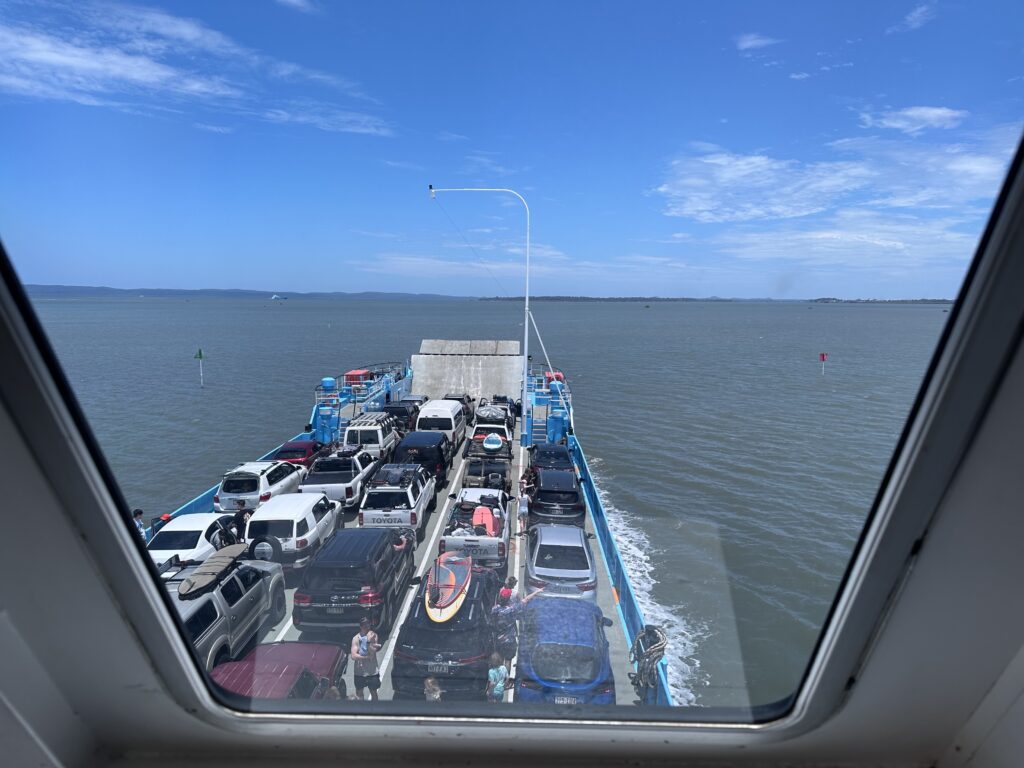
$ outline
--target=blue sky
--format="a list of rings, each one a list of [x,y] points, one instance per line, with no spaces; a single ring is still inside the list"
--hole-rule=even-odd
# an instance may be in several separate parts
[[[529,200],[533,217],[533,292],[544,294],[776,297],[947,297],[955,295],[1021,132],[1024,109],[1024,7],[1019,2],[695,3],[333,3],[326,0],[252,0],[218,3],[0,2],[0,234],[24,282],[146,287],[230,287],[288,291],[415,291],[473,295],[522,295],[524,215],[515,198],[477,194],[428,195],[425,187],[513,187]]]

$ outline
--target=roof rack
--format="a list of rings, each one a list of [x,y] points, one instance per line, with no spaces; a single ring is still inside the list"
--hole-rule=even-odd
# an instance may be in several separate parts
[[[349,422],[349,426],[355,426],[369,424],[375,424],[394,418],[391,414],[378,411],[370,411],[359,414]]]
[[[409,486],[421,468],[419,464],[388,464],[381,467],[370,481],[370,487],[393,486],[404,488]]]
[[[197,566],[193,572],[182,580],[178,587],[178,593],[181,598],[187,600],[195,599],[209,592],[220,583],[222,579],[238,565],[238,559],[246,553],[248,547],[245,543],[230,545],[216,552],[203,562]]]

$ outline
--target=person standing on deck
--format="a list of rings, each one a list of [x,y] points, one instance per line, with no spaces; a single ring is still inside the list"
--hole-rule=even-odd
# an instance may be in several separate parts
[[[499,591],[498,600],[491,613],[495,621],[497,640],[496,644],[498,653],[505,662],[506,669],[511,669],[511,660],[516,654],[518,646],[518,632],[517,621],[527,603],[545,588],[540,588],[521,599],[512,600],[512,589],[506,586]]]
[[[146,534],[144,520],[143,522],[144,513],[142,509],[137,508],[133,510],[133,522],[139,534],[144,542],[146,541]]]
[[[236,500],[236,510],[233,517],[231,525],[234,528],[237,542],[244,541],[247,523],[254,510],[246,508],[246,502],[242,499]]]
[[[370,629],[370,622],[368,617],[362,617],[359,624],[359,632],[353,637],[349,656],[355,661],[354,670],[354,687],[357,700],[364,700],[363,689],[368,687],[371,701],[378,701],[378,691],[381,685],[377,660],[377,652],[382,648],[377,634]]]
[[[529,494],[523,491],[518,499],[518,513],[519,531],[518,536],[525,536],[527,530],[529,519],[529,506],[531,502],[531,498]]]

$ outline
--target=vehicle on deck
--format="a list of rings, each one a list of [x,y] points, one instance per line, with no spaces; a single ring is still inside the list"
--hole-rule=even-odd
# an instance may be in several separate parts
[[[583,528],[573,525],[540,524],[529,529],[527,542],[526,579],[529,589],[544,588],[543,599],[555,596],[587,600],[596,604],[598,578],[595,559],[589,543],[590,535]]]
[[[283,641],[259,645],[238,661],[222,663],[211,670],[211,678],[215,683],[228,692],[254,699],[276,700],[289,699],[324,699],[331,686],[337,687],[341,699],[346,698],[346,684],[344,678],[348,663],[347,650],[338,644]]]
[[[566,445],[547,443],[539,443],[529,449],[530,461],[530,467],[534,469],[552,469],[568,471],[576,471],[570,451]]]
[[[344,433],[343,444],[360,446],[375,458],[389,461],[399,440],[398,431],[398,423],[394,416],[381,412],[368,412],[359,415],[349,422]]]
[[[344,508],[357,507],[362,499],[366,482],[376,469],[378,461],[361,446],[351,446],[345,445],[333,456],[317,459],[310,471],[298,489],[301,493],[321,493],[334,501],[341,502]]]
[[[236,544],[224,548],[197,565],[183,565],[173,558],[159,568],[161,578],[184,625],[189,639],[201,661],[208,669],[234,658],[244,649],[264,624],[276,624],[285,617],[287,609],[283,569],[279,564],[245,559],[246,545]]]
[[[372,627],[381,634],[390,627],[401,607],[401,602],[414,570],[414,533],[411,529],[388,528],[354,528],[341,531],[319,552],[305,572],[294,594],[292,619],[295,626],[303,631],[324,629],[357,628],[361,617],[368,616]]]
[[[443,622],[436,622],[428,616],[425,599],[428,586],[426,579],[422,582],[412,603],[410,612],[399,631],[395,646],[391,676],[391,683],[395,699],[423,699],[423,680],[430,675],[438,680],[445,700],[485,700],[490,655],[496,650],[496,637],[491,618],[491,608],[495,603],[500,582],[493,572],[486,570],[474,570],[461,606],[453,617]]]
[[[453,463],[453,447],[444,432],[411,432],[403,438],[396,448],[394,456],[395,463],[401,464],[418,463],[429,473],[433,475],[438,488],[446,486],[448,482],[447,473]]]
[[[316,440],[294,440],[285,443],[271,456],[271,460],[280,461],[285,461],[295,464],[300,464],[308,468],[313,464],[316,459],[329,453],[331,448]]]
[[[512,481],[512,462],[513,458],[511,441],[505,439],[498,433],[475,434],[473,441],[468,441],[463,455],[467,459],[463,477],[463,485],[469,487],[488,488],[510,492]]]
[[[540,469],[535,472],[535,490],[529,508],[529,522],[531,526],[538,523],[569,524],[583,527],[585,521],[586,507],[582,490],[575,472],[551,469]]]
[[[506,404],[492,404],[485,400],[481,400],[476,410],[475,416],[477,425],[490,424],[496,424],[506,426],[510,432],[514,430],[515,424],[515,418],[509,409]]]
[[[178,515],[161,527],[147,544],[147,549],[152,560],[158,566],[176,556],[183,562],[197,562],[205,560],[217,550],[218,535],[223,530],[228,530],[234,518],[233,514],[207,513]]]
[[[304,466],[286,461],[269,461],[243,462],[225,474],[217,491],[214,496],[214,511],[236,511],[238,501],[243,501],[245,508],[255,510],[276,495],[294,493],[308,471]]]
[[[562,597],[546,597],[531,602],[524,608],[516,678],[516,700],[523,702],[544,702],[566,705],[615,703],[615,683],[609,657],[609,645],[604,629],[613,625],[612,621],[604,616],[598,607],[586,601]]]
[[[436,481],[420,465],[411,464],[388,464],[381,466],[370,480],[367,491],[360,508],[358,519],[360,527],[384,527],[410,529],[415,530],[417,541],[422,541],[425,530],[427,513],[436,506]]]
[[[464,439],[466,431],[466,420],[461,403],[449,400],[433,400],[421,407],[416,426],[416,431],[427,431],[434,430],[444,432],[453,445],[457,449]]]
[[[421,408],[426,402],[430,401],[430,397],[424,394],[419,394],[411,393],[401,398],[400,403],[411,403]]]
[[[511,509],[511,499],[505,491],[480,488],[463,488],[456,498],[455,493],[448,497],[455,500],[448,517],[439,544],[439,553],[452,552],[471,556],[475,565],[503,572],[507,567],[510,536],[514,513]]]
[[[403,434],[407,434],[415,429],[415,423],[419,413],[419,406],[411,402],[400,402],[396,403],[389,403],[380,407],[379,411],[392,415],[397,420],[399,432]]]
[[[462,405],[465,418],[467,425],[474,423],[475,411],[475,405],[474,407],[475,398],[467,393],[450,393],[444,395],[443,400],[448,400],[458,402]]]
[[[464,448],[464,456],[469,450],[473,441],[480,440],[491,434],[495,434],[507,441],[511,444],[514,438],[514,432],[504,423],[493,423],[489,424],[478,424],[474,426],[471,433],[468,433],[465,447]]]
[[[332,501],[324,494],[296,493],[273,498],[257,510],[248,520],[245,537],[248,544],[249,556],[254,559],[280,563],[287,569],[301,569],[307,566],[314,555],[334,533],[336,528],[344,527],[340,502]]]

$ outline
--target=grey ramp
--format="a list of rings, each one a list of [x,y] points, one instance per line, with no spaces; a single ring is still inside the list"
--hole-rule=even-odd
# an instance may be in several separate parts
[[[421,342],[420,355],[464,355],[468,354],[479,355],[520,355],[520,342],[513,340],[458,340],[426,339]]]
[[[468,393],[477,398],[500,394],[518,396],[522,388],[522,377],[523,357],[519,355],[421,354],[412,356],[413,388],[417,393],[422,393],[434,398],[441,397],[448,393]]]

